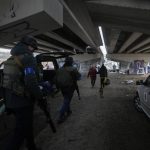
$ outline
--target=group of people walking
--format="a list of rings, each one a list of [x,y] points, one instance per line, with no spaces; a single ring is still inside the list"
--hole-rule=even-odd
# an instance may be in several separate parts
[[[43,92],[43,88],[41,83],[42,81],[42,67],[32,53],[39,48],[37,46],[37,41],[31,36],[25,36],[11,49],[10,53],[11,55],[4,63],[3,77],[1,85],[3,89],[3,95],[5,103],[6,108],[6,112],[8,112],[14,115],[16,122],[16,126],[14,130],[14,134],[5,147],[4,150],[20,150],[22,144],[26,141],[26,146],[28,150],[40,150],[42,149],[37,147],[34,141],[33,126],[33,115],[34,107],[35,103],[41,104],[44,99],[45,93]],[[73,96],[74,91],[77,90],[79,98],[80,98],[77,82],[80,78],[80,74],[77,69],[78,68],[73,67],[73,57],[66,57],[63,67],[57,70],[54,80],[57,88],[59,88],[64,98],[63,103],[59,112],[59,117],[58,115],[57,123],[62,123],[68,115],[69,116],[72,112],[70,106],[71,100]]]
[[[97,74],[101,75],[100,76],[100,91],[104,88],[106,80],[107,80],[108,72],[107,74],[107,69],[103,63],[100,69],[99,67],[97,72],[96,67],[95,65],[92,65],[89,69],[87,77],[89,78],[90,77],[91,82],[91,86],[94,87],[96,80]]]
[[[42,150],[37,147],[34,141],[33,126],[33,118],[34,104],[37,102],[39,105],[43,99],[43,89],[39,84],[42,80],[42,65],[39,65],[33,54],[33,53],[37,48],[37,41],[31,36],[24,36],[11,50],[11,57],[6,60],[4,64],[3,77],[2,85],[3,89],[3,96],[5,100],[6,111],[15,115],[16,121],[16,125],[13,136],[9,142],[6,146],[4,150],[20,150],[22,144],[26,141],[26,145],[29,150]],[[80,100],[80,95],[77,82],[81,78],[81,74],[78,72],[77,68],[73,67],[73,57],[66,57],[64,65],[56,71],[56,76],[55,74],[54,81],[57,88],[59,88],[63,96],[63,103],[60,109],[58,118],[56,123],[61,123],[65,121],[66,117],[68,117],[72,112],[70,106],[71,100],[76,89],[77,93]],[[97,73],[95,66],[91,67],[87,76],[91,78],[91,84],[93,88],[96,80],[96,74],[99,73],[101,80],[101,88],[103,88],[105,79],[107,76],[107,70],[103,64]]]

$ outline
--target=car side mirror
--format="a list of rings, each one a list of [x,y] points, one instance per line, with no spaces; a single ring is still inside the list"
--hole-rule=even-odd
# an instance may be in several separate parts
[[[142,80],[138,80],[137,82],[136,80],[136,85],[143,85],[144,83],[144,81]]]

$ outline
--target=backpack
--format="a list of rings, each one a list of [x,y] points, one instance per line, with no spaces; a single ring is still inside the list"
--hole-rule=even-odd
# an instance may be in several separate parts
[[[56,85],[60,88],[70,88],[74,86],[74,82],[71,70],[67,69],[69,68],[61,67],[63,68],[58,69],[56,73]]]
[[[25,88],[23,79],[24,75],[22,70],[21,67],[20,68],[15,58],[11,56],[11,57],[8,58],[4,63],[3,76],[2,83],[2,87],[8,89],[9,89],[14,93],[17,95],[23,96],[25,92]]]

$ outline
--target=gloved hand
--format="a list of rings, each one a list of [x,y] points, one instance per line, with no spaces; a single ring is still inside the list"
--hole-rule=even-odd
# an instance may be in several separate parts
[[[39,85],[40,90],[42,91],[43,90],[43,86]]]
[[[43,92],[43,96],[45,96],[49,95],[53,92],[54,88],[53,90],[53,85],[51,84],[47,81],[40,83],[39,87],[42,91]]]
[[[47,104],[47,102],[46,97],[41,98],[43,99],[38,99],[38,101],[37,105],[41,108],[45,107]]]

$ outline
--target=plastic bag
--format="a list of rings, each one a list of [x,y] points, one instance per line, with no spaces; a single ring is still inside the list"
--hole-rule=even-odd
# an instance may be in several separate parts
[[[105,81],[105,85],[109,85],[110,83],[110,79],[107,78]]]

